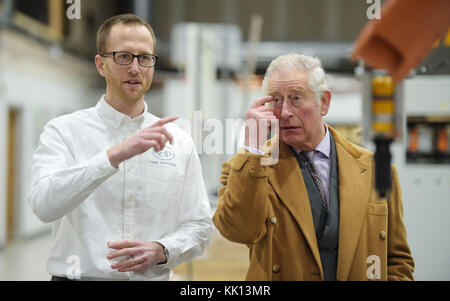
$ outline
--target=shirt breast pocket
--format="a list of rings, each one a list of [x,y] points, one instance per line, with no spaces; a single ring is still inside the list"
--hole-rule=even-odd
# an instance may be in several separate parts
[[[178,171],[176,167],[170,166],[168,167],[160,167],[150,168],[145,179],[145,197],[144,204],[151,211],[160,215],[166,215],[173,211],[177,205],[177,196],[181,190],[180,186],[182,174]]]

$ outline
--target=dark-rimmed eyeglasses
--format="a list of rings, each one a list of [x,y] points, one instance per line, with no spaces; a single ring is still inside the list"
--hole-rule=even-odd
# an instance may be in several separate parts
[[[137,56],[138,59],[138,63],[143,67],[151,67],[155,66],[158,57],[156,55],[150,54],[144,54],[136,55],[126,51],[114,51],[112,52],[106,53],[101,56],[105,57],[112,56],[115,63],[119,64],[120,65],[130,65]]]

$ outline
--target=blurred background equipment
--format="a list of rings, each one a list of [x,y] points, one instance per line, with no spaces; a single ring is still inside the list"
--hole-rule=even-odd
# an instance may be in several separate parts
[[[371,103],[372,108],[371,113],[367,115],[366,122],[371,124],[371,128],[365,127],[366,135],[372,136],[375,143],[375,187],[381,198],[386,196],[391,187],[390,181],[391,177],[391,161],[390,144],[395,139],[402,139],[403,133],[402,127],[403,123],[401,112],[403,112],[401,90],[396,93],[395,83],[400,83],[426,56],[432,48],[434,43],[445,33],[450,25],[450,19],[448,15],[450,8],[450,2],[445,0],[434,0],[426,2],[419,0],[394,0],[384,3],[380,14],[384,17],[373,20],[366,25],[357,39],[352,57],[360,59],[374,68],[388,70],[382,74],[375,74],[381,72],[376,70],[368,73],[363,80],[370,81],[370,88],[373,100],[366,99],[365,103]],[[367,83],[364,88],[368,89]]]
[[[0,280],[47,280],[45,261],[51,242],[50,225],[41,223],[30,210],[25,199],[29,187],[31,158],[45,123],[52,118],[94,105],[105,91],[104,79],[97,74],[94,63],[96,51],[95,37],[99,27],[108,17],[122,13],[135,13],[149,22],[156,32],[158,61],[152,86],[146,96],[150,111],[157,116],[167,116],[176,113],[184,120],[182,127],[191,133],[200,154],[205,181],[214,211],[221,164],[235,153],[243,142],[242,128],[246,110],[251,101],[261,96],[260,88],[263,75],[270,61],[279,55],[293,51],[321,58],[333,94],[329,113],[324,119],[351,141],[373,150],[371,117],[373,113],[392,112],[392,103],[374,103],[371,84],[373,70],[350,59],[357,37],[369,20],[367,12],[370,6],[366,1],[338,0],[79,0],[68,3],[64,0],[0,0],[0,161],[9,163],[0,165]],[[398,168],[402,189],[408,238],[416,261],[415,277],[419,280],[450,280],[450,242],[442,239],[450,225],[448,218],[450,187],[449,151],[450,115],[450,32],[447,27],[428,55],[416,61],[417,68],[400,84],[396,83],[394,97],[394,127],[403,133],[403,139],[396,139],[391,143],[392,161]],[[246,247],[225,240],[215,231],[210,246],[203,257],[175,268],[171,279],[216,280],[243,280],[247,271],[248,251]],[[403,55],[416,48],[421,40],[415,36],[409,41],[410,49],[398,50]],[[419,29],[431,33],[426,18],[416,18]],[[360,80],[371,71],[372,76],[366,80]],[[430,246],[434,246],[439,242],[430,257]],[[406,38],[392,41],[395,46]],[[18,253],[23,260],[15,260]],[[434,1],[422,1],[425,5]]]
[[[442,0],[421,1],[417,0],[391,0],[384,3],[381,12],[381,18],[370,21],[364,28],[356,41],[352,57],[360,61],[355,73],[362,80],[364,144],[375,151],[375,187],[381,198],[386,196],[390,189],[391,169],[391,142],[397,142],[393,146],[393,161],[397,166],[402,184],[406,221],[410,243],[416,263],[415,279],[425,279],[430,276],[437,280],[440,276],[431,276],[432,267],[438,268],[439,260],[429,260],[429,246],[438,242],[439,246],[437,253],[442,256],[450,250],[450,245],[434,234],[445,225],[450,207],[448,196],[450,191],[450,170],[448,166],[448,138],[450,91],[450,78],[448,71],[444,71],[446,75],[438,76],[431,74],[447,70],[450,65],[449,52],[450,1]],[[449,274],[445,272],[439,274],[447,279]],[[422,216],[422,223],[413,223],[412,220],[419,220]],[[430,233],[435,240],[430,239],[425,233]],[[449,267],[449,261],[440,262]]]

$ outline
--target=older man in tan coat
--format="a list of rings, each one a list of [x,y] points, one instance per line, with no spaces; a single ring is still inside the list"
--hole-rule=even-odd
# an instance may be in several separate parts
[[[249,245],[250,263],[246,279],[251,280],[413,280],[414,263],[407,241],[400,187],[396,169],[392,167],[392,189],[386,198],[380,198],[374,189],[373,182],[374,167],[372,153],[347,141],[321,119],[329,110],[331,94],[327,87],[325,74],[318,59],[296,54],[277,57],[269,66],[262,86],[268,96],[254,101],[246,114],[246,120],[256,120],[257,129],[246,128],[245,151],[236,155],[223,164],[218,203],[213,219],[216,226],[223,236],[232,241]],[[267,137],[268,126],[275,119],[279,119],[279,134],[267,142],[261,137]],[[279,147],[278,161],[271,165],[263,165],[261,159],[272,155],[275,147]]]

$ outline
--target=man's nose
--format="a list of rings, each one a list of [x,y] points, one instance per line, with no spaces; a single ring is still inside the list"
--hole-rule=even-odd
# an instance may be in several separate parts
[[[139,64],[138,57],[134,57],[130,65],[129,66],[129,72],[133,74],[137,74],[139,71]]]
[[[281,119],[286,120],[290,118],[292,116],[291,109],[289,101],[286,100],[288,99],[285,99],[282,104],[281,111]]]

